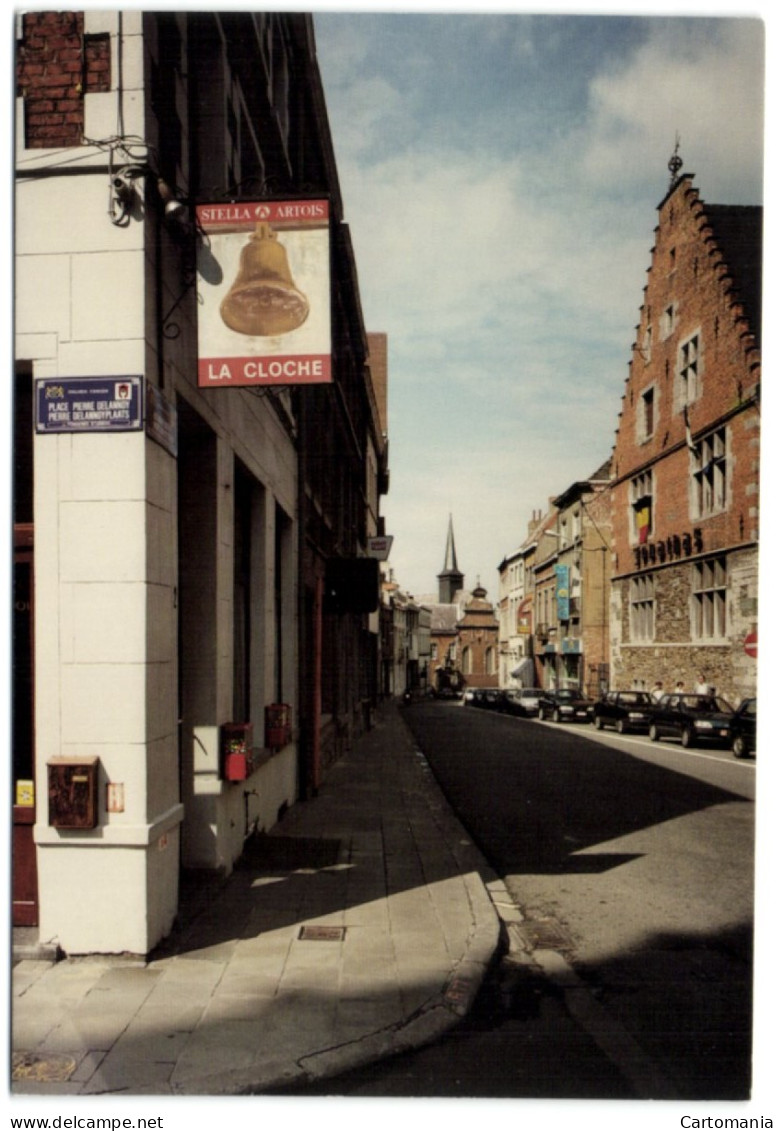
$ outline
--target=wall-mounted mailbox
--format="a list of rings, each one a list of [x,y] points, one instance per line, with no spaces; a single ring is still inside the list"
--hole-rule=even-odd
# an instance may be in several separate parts
[[[47,762],[48,779],[49,823],[53,827],[67,829],[92,829],[98,825],[98,771],[99,759],[95,757],[82,758],[54,757]]]
[[[270,749],[277,750],[287,745],[291,740],[291,707],[287,704],[271,704],[265,707],[265,746]]]
[[[221,741],[223,776],[228,781],[241,781],[250,776],[253,768],[252,737],[252,723],[235,723],[231,722],[223,724],[221,728]]]

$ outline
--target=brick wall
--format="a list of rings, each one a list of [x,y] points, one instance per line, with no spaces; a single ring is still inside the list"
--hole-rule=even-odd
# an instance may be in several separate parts
[[[36,12],[23,15],[23,34],[17,50],[16,71],[17,96],[24,98],[25,147],[30,148],[51,148],[76,146],[82,143],[84,132],[84,94],[108,92],[111,81],[109,35],[84,35],[84,17],[82,12]]]
[[[743,652],[743,638],[756,624],[756,566],[759,529],[760,415],[757,393],[760,376],[760,355],[753,328],[754,301],[746,302],[725,258],[710,219],[718,210],[702,203],[689,177],[683,177],[662,203],[637,335],[623,397],[613,461],[617,478],[612,489],[613,560],[612,635],[612,683],[617,687],[663,680],[668,687],[681,677],[689,688],[702,669],[710,682],[732,697],[753,693],[755,665]],[[726,635],[715,642],[691,641],[692,562],[710,554],[726,554],[730,605]],[[726,500],[718,513],[699,514],[696,506],[692,463],[688,442],[695,443],[723,428],[726,445]],[[655,575],[656,621],[654,641],[638,647],[629,638],[629,577],[647,572]],[[643,472],[651,474],[651,531],[642,543],[634,526],[631,481]],[[685,343],[700,342],[685,417],[680,374]],[[742,589],[755,595],[735,600]],[[732,214],[752,211],[725,209]]]

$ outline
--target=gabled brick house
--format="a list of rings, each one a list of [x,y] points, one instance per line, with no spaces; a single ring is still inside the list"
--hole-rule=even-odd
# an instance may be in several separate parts
[[[680,679],[690,691],[699,675],[733,702],[755,693],[759,514],[762,208],[708,205],[701,200],[691,174],[681,174],[677,155],[669,165],[674,176],[659,209],[659,222],[619,420],[613,458],[612,515],[614,548],[611,593],[611,674],[613,687],[650,687],[660,678],[668,690]]]

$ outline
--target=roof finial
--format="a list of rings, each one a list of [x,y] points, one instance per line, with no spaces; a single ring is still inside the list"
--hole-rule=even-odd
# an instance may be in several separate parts
[[[670,189],[675,183],[683,163],[682,159],[679,157],[678,152],[680,145],[680,138],[678,133],[676,132],[675,146],[673,154],[668,163],[668,168],[671,174]]]

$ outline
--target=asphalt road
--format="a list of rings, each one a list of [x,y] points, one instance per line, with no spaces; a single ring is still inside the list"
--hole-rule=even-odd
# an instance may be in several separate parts
[[[750,1085],[755,770],[753,761],[736,761],[728,750],[684,749],[674,742],[651,743],[645,736],[620,737],[580,725],[563,725],[499,716],[480,710],[431,704],[410,709],[409,724],[448,798],[528,919],[558,925],[565,943],[562,955],[654,1066],[649,1086],[684,1098],[747,1099]]]
[[[755,764],[720,750],[694,749],[576,726],[507,717],[448,703],[426,702],[404,709],[408,724],[449,801],[524,915],[521,929],[511,928],[511,951],[488,980],[470,1018],[440,1043],[319,1086],[319,1094],[354,1096],[426,1096],[575,1099],[747,1099],[750,1091]],[[516,962],[528,949],[536,961]]]

